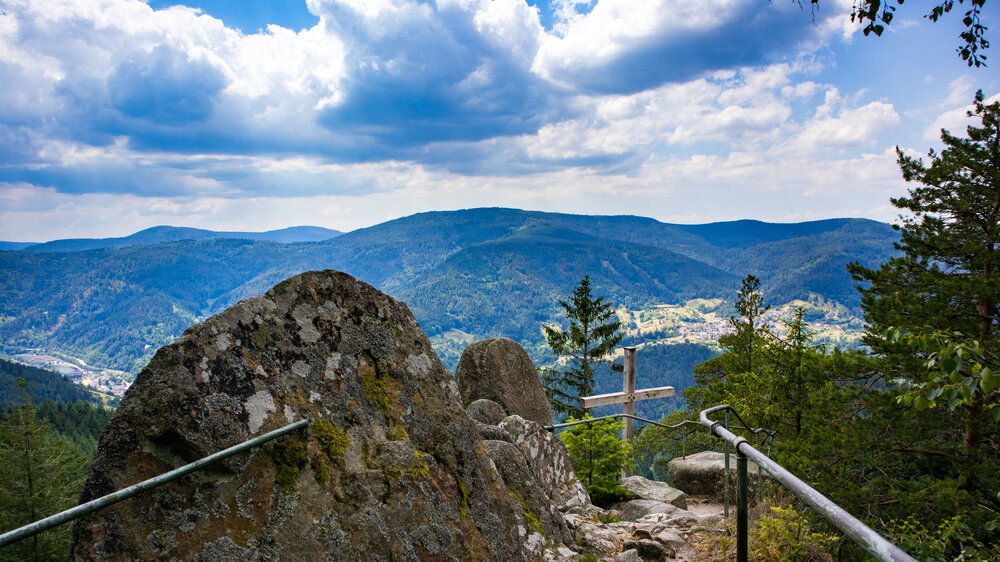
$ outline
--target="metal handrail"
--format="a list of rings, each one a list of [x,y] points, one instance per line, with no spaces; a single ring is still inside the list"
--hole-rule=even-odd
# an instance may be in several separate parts
[[[700,422],[689,420],[683,420],[676,424],[670,425],[629,414],[615,414],[563,423],[543,426],[544,429],[551,431],[556,429],[578,425],[591,423],[608,419],[619,418],[631,418],[631,419],[663,428],[674,429],[687,425],[692,425],[699,429],[704,427]],[[770,437],[776,436],[777,431],[764,428],[755,428],[747,427],[746,422],[737,416],[744,425],[740,426],[730,425],[729,428],[747,431],[756,434],[763,433]]]
[[[634,420],[664,428],[673,429],[680,427],[687,424],[694,425],[700,428],[701,424],[698,422],[690,420],[684,420],[677,424],[673,425],[664,424],[629,414],[612,414],[595,418],[589,418],[572,422],[563,423],[543,426],[545,430],[553,431],[554,429],[592,423],[608,419],[619,418],[630,418]]]
[[[724,427],[724,422],[710,420],[707,416],[723,410],[736,414],[733,408],[726,404],[701,411],[699,416],[701,424],[709,429],[711,433],[732,445],[737,452],[738,488],[737,554],[739,562],[747,560],[747,458],[752,459],[757,465],[765,470],[776,480],[816,510],[835,526],[855,541],[860,547],[873,556],[885,562],[914,561],[914,559],[839,506],[824,496],[752,446],[745,438],[737,436]]]
[[[309,423],[309,419],[303,419],[252,439],[207,456],[186,465],[120,490],[0,535],[0,547],[19,541],[134,496],[148,489],[170,482],[190,473],[303,427]]]

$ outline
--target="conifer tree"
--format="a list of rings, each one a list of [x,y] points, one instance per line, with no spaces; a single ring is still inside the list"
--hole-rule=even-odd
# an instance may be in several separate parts
[[[685,397],[689,404],[698,409],[727,402],[739,409],[742,403],[755,400],[740,396],[751,388],[749,380],[762,374],[766,367],[762,358],[767,344],[767,330],[762,321],[762,316],[770,307],[764,304],[759,278],[749,274],[742,282],[735,305],[738,314],[730,317],[729,322],[732,332],[719,337],[718,342],[724,353],[694,367],[696,386],[685,390]]]
[[[547,394],[554,411],[580,419],[587,411],[579,405],[579,398],[592,394],[594,387],[594,364],[607,362],[607,357],[622,338],[621,323],[613,320],[615,313],[611,304],[606,302],[603,297],[593,297],[589,274],[581,280],[568,301],[559,300],[570,323],[569,331],[564,331],[548,326],[543,326],[547,341],[553,353],[568,360],[568,367],[561,369],[548,369],[543,376]]]
[[[35,410],[25,390],[26,384],[22,382],[22,402],[7,414],[6,418],[0,425],[0,532],[6,532],[74,506],[81,491],[86,469],[86,459],[70,442],[53,431],[47,422],[37,419]],[[0,549],[0,558],[14,560],[64,560],[68,554],[71,525],[64,525]]]
[[[998,425],[986,413],[1000,398],[989,374],[1000,368],[996,363],[1000,322],[1000,102],[985,104],[981,90],[975,97],[975,110],[968,115],[979,118],[981,126],[968,126],[966,139],[942,130],[943,152],[930,151],[930,166],[897,150],[904,180],[918,184],[903,197],[890,200],[901,212],[901,238],[896,247],[902,254],[873,270],[854,263],[849,267],[855,279],[869,284],[862,292],[862,304],[868,326],[865,343],[901,368],[890,375],[896,380],[906,380],[922,391],[913,403],[919,407],[932,407],[938,397],[954,410],[954,423],[964,426],[962,443],[939,443],[940,450],[931,451],[937,459],[954,459],[954,470],[961,474],[957,487],[972,494],[976,501],[1000,512],[1000,499],[996,495],[996,469],[1000,464],[1000,457],[990,435],[997,435]],[[962,362],[962,354],[929,365],[933,370],[929,377],[924,363],[932,349],[916,350],[884,336],[890,326],[911,333],[924,333],[924,344],[952,340],[957,346],[965,345],[983,360]]]

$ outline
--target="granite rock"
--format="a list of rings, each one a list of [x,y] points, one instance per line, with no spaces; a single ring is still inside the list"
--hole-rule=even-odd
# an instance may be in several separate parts
[[[565,530],[551,505],[510,489],[462,404],[455,381],[439,361],[428,340],[405,305],[344,273],[325,271],[300,274],[191,328],[177,341],[161,349],[133,383],[103,436],[81,498],[85,502],[300,419],[310,419],[309,427],[76,521],[70,558],[95,559],[475,560],[538,560],[557,550]],[[533,516],[552,536],[537,535],[530,546],[519,529],[531,529]]]
[[[480,399],[487,399],[502,405],[508,414],[515,414],[544,426],[553,424],[553,414],[534,363],[519,344],[507,338],[493,338],[472,343],[464,350],[456,370],[456,377],[464,405]]]
[[[621,483],[623,488],[639,499],[652,500],[671,504],[682,509],[687,509],[686,495],[685,493],[663,482],[653,481],[637,475],[622,478]]]

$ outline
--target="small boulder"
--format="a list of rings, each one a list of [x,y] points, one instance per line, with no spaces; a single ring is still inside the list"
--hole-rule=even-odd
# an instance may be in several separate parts
[[[678,457],[671,460],[668,464],[668,469],[671,483],[679,489],[690,495],[709,496],[721,500],[724,494],[724,480],[723,475],[725,471],[724,454],[712,451],[707,451],[690,455],[685,458]],[[735,498],[737,471],[736,455],[731,453],[729,474],[732,498]],[[752,489],[757,483],[758,467],[752,463],[748,463],[749,484]]]
[[[624,551],[610,559],[613,562],[643,562],[643,560],[636,549],[630,549]]]
[[[480,399],[487,399],[499,403],[511,414],[515,414],[544,426],[553,424],[553,414],[536,368],[528,355],[519,344],[507,338],[492,338],[471,344],[464,351],[455,372],[460,394],[464,405]]]
[[[685,493],[665,483],[650,480],[638,475],[625,478],[621,480],[622,487],[639,499],[652,500],[671,504],[682,509],[687,509],[686,495]]]
[[[466,413],[474,420],[484,424],[496,426],[508,415],[500,404],[488,399],[479,399],[474,401],[466,407]]]
[[[664,529],[656,533],[652,538],[657,541],[675,550],[682,548],[686,545],[686,541],[678,534],[672,530],[668,529]]]
[[[672,549],[657,541],[649,539],[633,539],[624,540],[623,547],[624,550],[635,550],[643,561],[661,561],[673,556],[674,553]]]
[[[565,514],[566,523],[573,529],[575,542],[583,551],[596,553],[600,556],[609,556],[616,552],[617,548],[616,543],[620,542],[620,535],[614,530],[590,517],[571,514]]]
[[[663,502],[652,500],[639,499],[629,501],[621,504],[617,504],[615,508],[621,511],[623,520],[628,521],[636,521],[645,516],[653,513],[672,514],[676,512],[680,509],[674,505]]]

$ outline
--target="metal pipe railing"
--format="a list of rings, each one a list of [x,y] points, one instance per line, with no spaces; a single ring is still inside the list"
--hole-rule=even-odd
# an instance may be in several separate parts
[[[770,475],[857,543],[864,550],[878,559],[887,562],[907,561],[914,562],[914,559],[863,523],[752,446],[745,438],[737,436],[724,427],[724,422],[710,420],[707,416],[723,410],[736,412],[727,404],[700,411],[700,423],[709,429],[712,434],[724,440],[733,446],[737,453],[738,471],[738,495],[737,552],[738,560],[743,561],[747,560],[747,508],[745,499],[747,494],[746,460],[751,459],[761,468],[767,471]],[[730,477],[726,473],[725,480]]]
[[[190,473],[303,427],[309,423],[309,419],[303,419],[239,444],[220,451],[168,472],[80,505],[0,535],[0,547],[16,542],[134,496],[148,489],[170,482]]]

